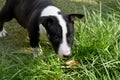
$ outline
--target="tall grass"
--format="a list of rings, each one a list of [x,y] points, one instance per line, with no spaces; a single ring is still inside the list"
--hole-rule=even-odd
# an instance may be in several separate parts
[[[120,9],[118,6],[120,6],[120,1],[116,0],[117,6],[115,7],[114,8],[107,5],[106,6],[109,10],[109,12],[105,11],[103,6],[105,5],[101,2],[100,3],[97,8],[93,8],[93,10],[90,9],[85,6],[82,7],[84,12],[85,16],[82,20],[77,19],[75,22],[75,36],[73,48],[73,54],[69,59],[65,60],[63,60],[57,57],[51,49],[51,47],[47,42],[43,42],[42,44],[43,52],[44,50],[45,59],[40,59],[39,57],[34,59],[30,53],[31,53],[29,49],[25,47],[26,48],[19,48],[23,45],[26,46],[28,41],[28,40],[22,32],[22,29],[18,30],[19,25],[16,25],[16,21],[12,21],[11,23],[6,24],[6,26],[11,32],[10,37],[0,40],[0,51],[1,49],[0,56],[0,79],[3,80],[120,80],[120,33],[120,18],[119,13]],[[68,60],[75,60],[79,63],[75,66],[66,66],[65,63]],[[23,40],[19,37],[26,38],[24,43],[24,40],[22,44],[21,40]],[[16,27],[11,29],[11,26],[16,26]],[[18,37],[18,34],[23,34]],[[16,31],[17,29],[20,33],[18,33]],[[11,36],[13,39],[9,40]],[[15,39],[15,44],[13,41]],[[16,33],[15,35],[14,32],[16,32]],[[18,39],[16,39],[17,36]],[[21,43],[20,45],[18,44]]]

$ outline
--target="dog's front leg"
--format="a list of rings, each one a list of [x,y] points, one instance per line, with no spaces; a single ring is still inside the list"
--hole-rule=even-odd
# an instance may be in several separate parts
[[[43,52],[41,46],[40,44],[39,46],[39,37],[40,33],[39,35],[39,29],[36,28],[38,27],[33,27],[35,28],[31,28],[27,31],[29,32],[30,44],[32,48],[31,48],[33,55],[33,57],[41,56]]]

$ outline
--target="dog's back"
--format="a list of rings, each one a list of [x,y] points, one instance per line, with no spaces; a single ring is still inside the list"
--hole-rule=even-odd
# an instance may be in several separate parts
[[[40,14],[40,13],[45,7],[49,5],[53,5],[51,2],[51,0],[7,0],[7,5],[8,5],[12,6],[10,8],[11,11],[13,11],[13,14],[10,14],[14,16],[15,19],[16,17],[16,19],[23,27],[27,27],[28,23],[29,24],[31,18],[33,21],[33,17],[34,19],[37,13]]]

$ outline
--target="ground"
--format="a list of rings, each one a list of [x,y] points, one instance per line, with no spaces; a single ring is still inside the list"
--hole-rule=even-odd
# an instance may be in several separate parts
[[[82,20],[76,19],[75,24],[75,35],[73,49],[73,54],[70,58],[66,59],[60,59],[54,52],[49,42],[44,40],[40,42],[43,50],[44,51],[45,59],[37,58],[33,58],[32,55],[30,48],[28,35],[26,30],[19,25],[15,19],[5,24],[4,26],[8,33],[8,34],[5,38],[1,38],[0,41],[0,80],[120,80],[120,27],[120,0],[68,0],[53,0],[54,3],[63,11],[67,14],[72,13],[81,13],[85,15],[85,16]],[[70,61],[68,60],[76,60],[78,65],[74,66],[67,66],[65,65],[66,61]],[[0,9],[4,5],[5,1],[6,0],[0,0]]]

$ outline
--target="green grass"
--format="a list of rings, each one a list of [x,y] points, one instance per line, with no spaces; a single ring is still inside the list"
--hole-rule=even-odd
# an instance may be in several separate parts
[[[54,52],[49,43],[45,41],[42,41],[41,44],[43,50],[46,57],[44,60],[40,59],[39,57],[34,59],[32,56],[32,52],[29,48],[29,39],[27,35],[27,31],[22,28],[21,27],[15,20],[13,20],[8,23],[4,25],[9,34],[6,38],[0,39],[0,80],[120,80],[120,6],[120,1],[118,0],[100,0],[102,1],[94,0],[78,0],[74,1],[66,0],[53,0],[55,4],[59,6],[65,13],[81,13],[85,14],[85,17],[81,20],[77,19],[75,22],[75,38],[73,48],[73,55],[69,59],[65,60],[60,59]],[[75,60],[79,62],[78,65],[70,67],[69,66],[65,66],[65,62],[69,60]],[[0,7],[2,7],[5,1],[6,0],[0,0]],[[80,2],[75,2],[77,1],[82,1]]]

